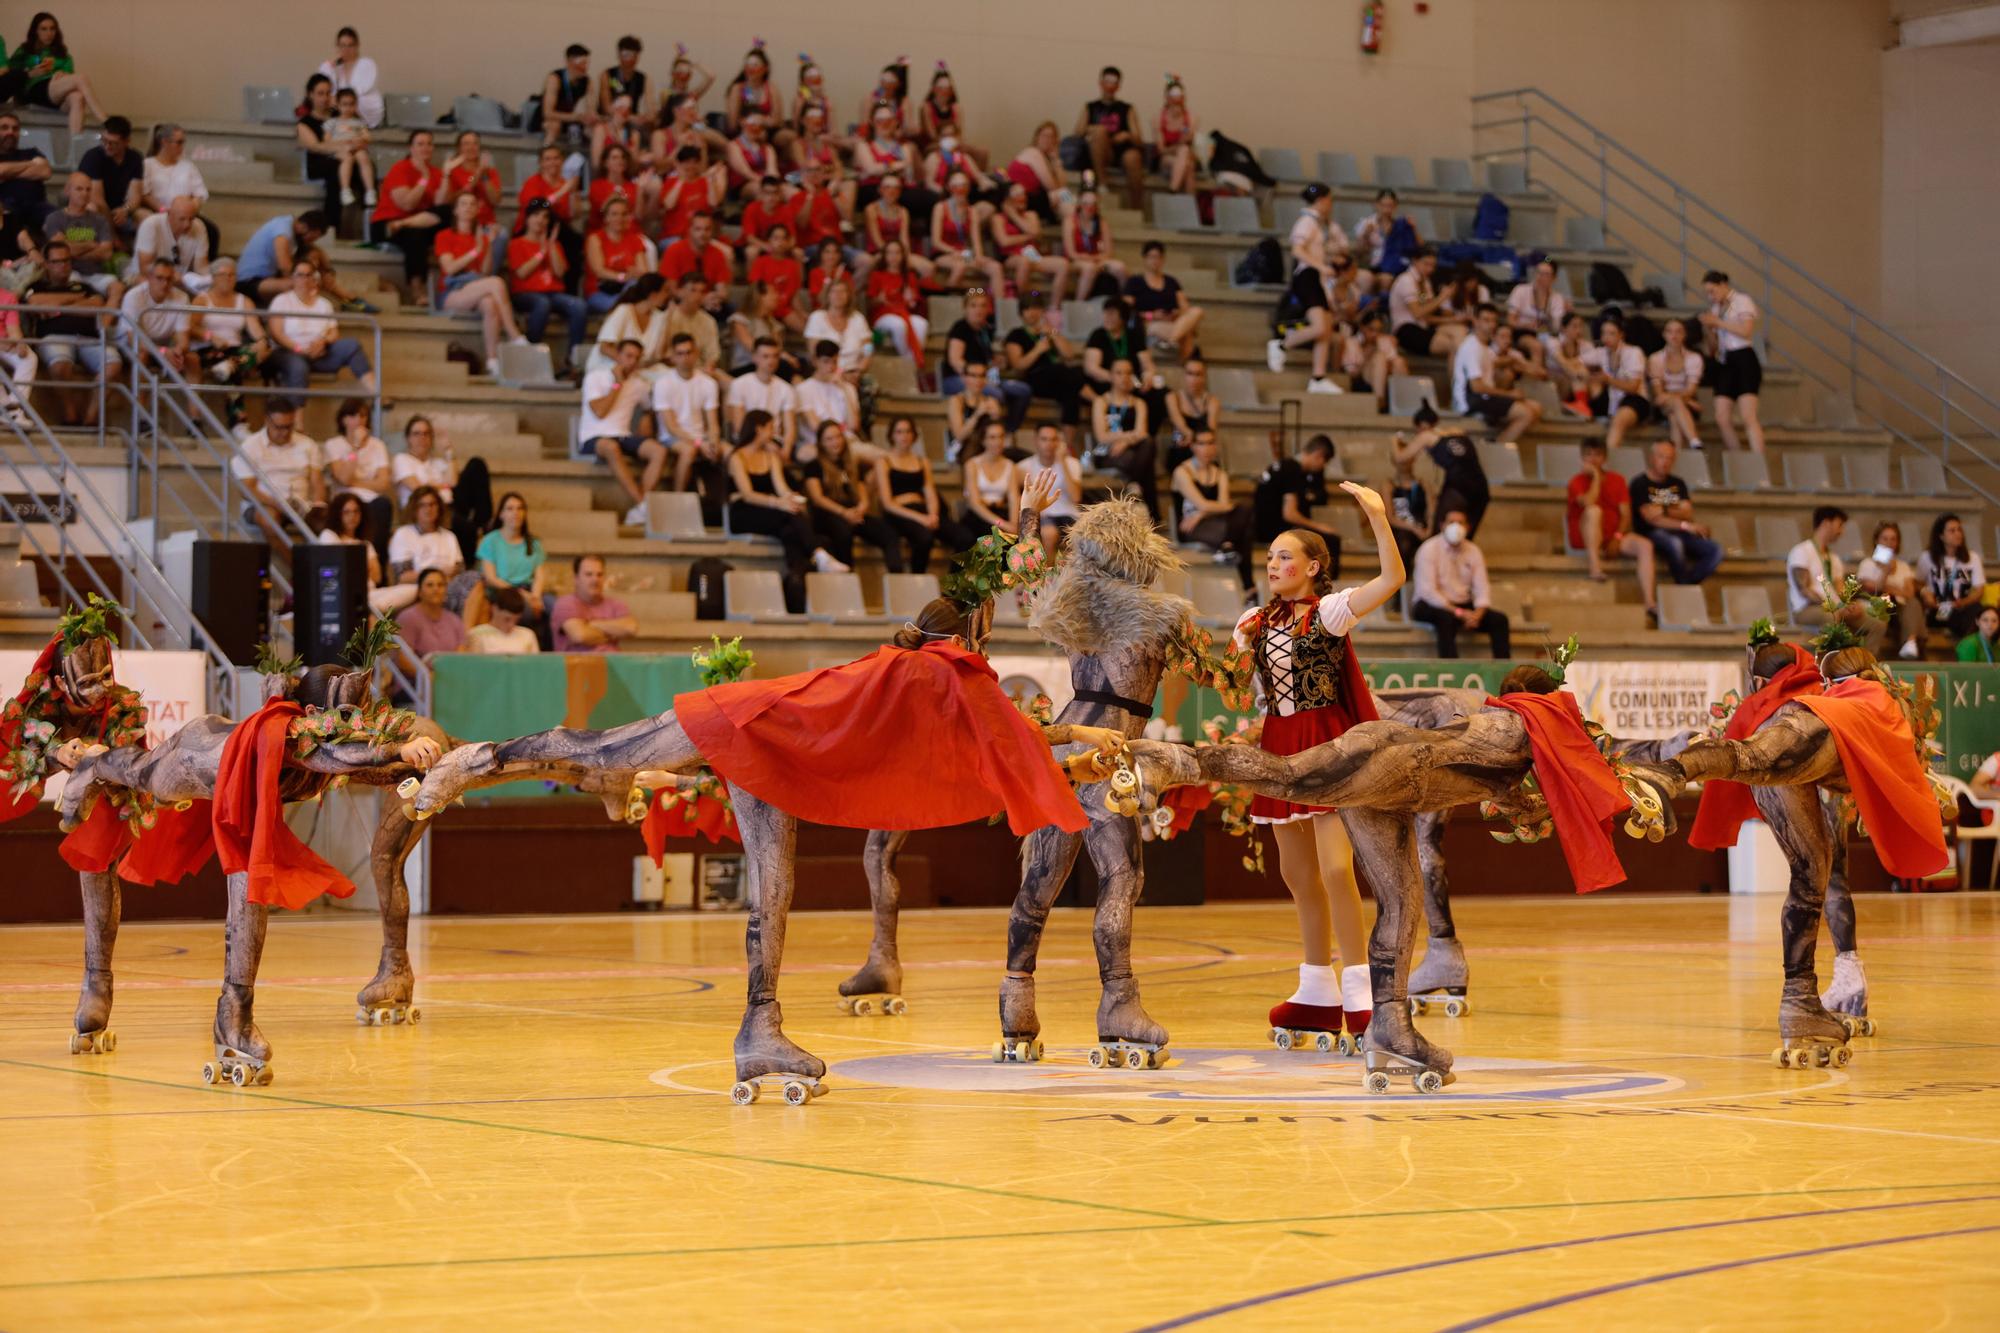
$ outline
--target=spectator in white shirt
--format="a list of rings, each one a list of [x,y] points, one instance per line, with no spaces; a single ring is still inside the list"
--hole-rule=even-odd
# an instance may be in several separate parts
[[[134,278],[149,271],[154,260],[164,259],[173,263],[179,271],[179,284],[192,295],[207,290],[211,282],[209,272],[210,254],[208,233],[199,224],[197,200],[183,196],[173,200],[166,211],[152,214],[138,228],[134,244],[134,263],[127,276]]]
[[[1765,440],[1758,413],[1762,369],[1753,341],[1760,316],[1755,302],[1746,294],[1732,289],[1727,273],[1712,269],[1704,275],[1703,286],[1712,306],[1698,316],[1711,341],[1714,358],[1711,367],[1718,430],[1727,449],[1739,448],[1732,413],[1740,410],[1751,449],[1761,457],[1765,451]]]
[[[1617,450],[1627,433],[1655,416],[1651,402],[1644,396],[1647,360],[1639,348],[1624,341],[1622,322],[1607,318],[1599,329],[1600,345],[1582,354],[1581,363],[1591,371],[1591,415],[1608,420],[1606,447]]]
[[[1507,298],[1507,321],[1517,332],[1516,345],[1539,365],[1545,364],[1549,344],[1556,342],[1570,313],[1570,304],[1565,294],[1554,287],[1559,265],[1554,259],[1545,258],[1536,265],[1531,281],[1516,285]]]
[[[126,292],[121,303],[121,311],[129,323],[119,334],[120,340],[136,351],[143,338],[145,345],[143,356],[165,364],[177,372],[185,373],[190,359],[180,346],[180,335],[188,320],[188,313],[158,308],[183,302],[186,296],[175,286],[176,268],[170,259],[162,258],[154,261],[146,271],[146,280]]]
[[[652,399],[658,433],[664,438],[675,461],[674,489],[685,492],[697,487],[709,503],[709,512],[718,511],[725,500],[727,487],[726,450],[721,433],[719,417],[719,393],[715,379],[699,369],[693,335],[681,332],[669,339],[669,370],[653,382]]]
[[[1465,512],[1452,508],[1442,514],[1438,532],[1418,546],[1412,582],[1412,617],[1435,627],[1439,658],[1456,659],[1459,655],[1457,638],[1463,631],[1488,634],[1496,661],[1510,657],[1510,623],[1507,616],[1490,606],[1490,589],[1483,554],[1468,535]]]
[[[477,654],[498,655],[522,655],[539,653],[540,646],[534,632],[520,623],[525,609],[525,599],[518,589],[506,587],[491,592],[488,597],[490,616],[489,622],[471,628],[467,633],[466,651]]]
[[[141,216],[167,211],[175,199],[191,197],[199,204],[207,202],[209,192],[198,168],[185,156],[186,133],[178,124],[162,123],[154,128],[151,154],[144,160],[141,187]],[[200,220],[208,235],[210,253],[219,250],[219,237],[214,223],[203,216]]]
[[[1821,602],[1842,589],[1846,572],[1843,560],[1831,548],[1845,530],[1848,514],[1838,507],[1824,505],[1814,509],[1811,535],[1791,549],[1786,559],[1788,604],[1794,624],[1823,625],[1828,618]]]
[[[1495,356],[1492,345],[1499,322],[1499,311],[1490,302],[1478,305],[1471,335],[1459,344],[1452,361],[1452,409],[1459,414],[1478,416],[1495,432],[1500,443],[1515,442],[1541,419],[1541,408],[1518,389],[1498,383],[1494,373]]]
[[[860,416],[858,395],[853,385],[840,375],[838,362],[839,350],[837,343],[822,339],[813,345],[814,375],[794,388],[801,419],[800,439],[792,459],[799,464],[813,461],[811,444],[821,423],[828,420],[838,421],[851,435],[859,432]]]
[[[405,524],[390,537],[388,587],[405,589],[399,605],[406,605],[416,598],[420,576],[424,570],[436,569],[453,578],[465,568],[463,549],[455,536],[443,527],[444,503],[436,489],[427,485],[416,487],[405,508]]]
[[[1891,605],[1891,620],[1900,644],[1899,656],[1907,660],[1919,658],[1925,632],[1923,603],[1919,591],[1919,579],[1913,567],[1900,556],[1901,536],[1899,526],[1892,522],[1879,522],[1871,538],[1871,549],[1855,571],[1863,589],[1873,596],[1887,598]]]
[[[1695,425],[1699,417],[1698,391],[1703,378],[1704,362],[1700,354],[1687,347],[1687,324],[1681,318],[1669,318],[1663,328],[1665,345],[1648,358],[1648,373],[1654,406],[1667,422],[1671,438],[1680,446],[1699,450],[1703,447]]]
[[[232,475],[250,500],[243,513],[244,522],[260,527],[276,552],[288,555],[295,540],[303,535],[300,529],[289,525],[277,506],[284,501],[304,520],[304,532],[316,532],[324,523],[324,462],[318,444],[295,429],[298,409],[288,398],[274,398],[267,404],[265,427],[242,441],[231,463]]]
[[[1412,356],[1432,355],[1450,359],[1469,332],[1467,323],[1454,319],[1443,310],[1443,299],[1432,284],[1437,262],[1435,251],[1422,245],[1413,253],[1410,265],[1390,286],[1388,302],[1392,333],[1406,354]]]
[[[1920,553],[1916,566],[1920,593],[1933,625],[1947,629],[1954,642],[1972,631],[1981,607],[1986,578],[1982,559],[1967,546],[1964,525],[1956,514],[1946,513],[1934,520],[1927,549]]]
[[[378,69],[372,58],[360,55],[358,35],[353,27],[342,27],[337,36],[335,57],[320,64],[317,71],[331,81],[336,95],[345,89],[355,92],[360,116],[370,129],[382,126],[385,113],[385,99],[378,89]]]
[[[288,388],[305,389],[311,373],[336,374],[345,367],[371,396],[376,392],[376,382],[369,359],[356,339],[340,337],[332,303],[320,293],[321,275],[313,260],[301,257],[292,266],[293,288],[271,300],[269,326],[278,349],[275,355],[281,380]]]
[[[358,397],[342,401],[337,413],[338,433],[322,445],[332,487],[358,496],[366,508],[373,533],[385,534],[378,539],[386,552],[386,535],[394,521],[395,509],[389,496],[394,480],[386,444],[372,433],[370,403]]]
[[[646,520],[645,501],[664,471],[669,452],[660,441],[634,427],[633,415],[647,399],[650,384],[637,372],[643,348],[635,338],[620,341],[613,365],[586,373],[583,384],[579,440],[584,450],[606,462],[632,503],[623,520],[626,526],[643,526]],[[643,464],[643,478],[635,478],[630,464],[634,458]]]
[[[873,332],[869,321],[853,308],[853,286],[846,278],[836,277],[827,283],[822,294],[823,307],[813,312],[805,325],[803,336],[808,345],[816,347],[821,341],[831,341],[837,347],[838,372],[852,384],[857,384],[867,369],[873,354]]]
[[[398,506],[407,507],[416,489],[428,485],[436,490],[447,510],[452,507],[458,472],[449,443],[440,439],[438,430],[429,419],[420,415],[409,419],[404,428],[405,453],[396,454],[390,463]]]
[[[742,419],[749,411],[760,410],[769,413],[777,424],[777,441],[789,457],[796,442],[798,408],[794,386],[777,376],[781,355],[781,348],[776,337],[758,336],[753,346],[751,374],[737,376],[730,387],[726,409],[728,435],[733,438],[740,434]]]
[[[1345,391],[1328,376],[1336,335],[1336,323],[1325,285],[1331,273],[1326,254],[1326,221],[1331,218],[1332,196],[1326,184],[1312,183],[1300,193],[1304,206],[1290,233],[1292,268],[1287,292],[1279,306],[1280,335],[1267,341],[1267,368],[1274,374],[1284,372],[1287,350],[1301,346],[1311,347],[1311,375],[1307,388],[1310,393],[1337,394]]]

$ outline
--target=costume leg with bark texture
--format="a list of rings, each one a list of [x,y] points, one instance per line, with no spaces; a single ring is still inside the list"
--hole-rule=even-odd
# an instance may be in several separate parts
[[[117,1036],[107,1028],[113,1000],[112,960],[121,916],[121,886],[115,872],[85,872],[80,875],[85,937],[85,970],[74,1018],[70,1049],[72,1054],[107,1053],[115,1049]]]
[[[414,1004],[414,975],[408,951],[409,896],[406,875],[407,860],[422,837],[426,826],[409,815],[398,801],[386,799],[371,848],[371,866],[380,906],[383,941],[377,973],[357,994],[357,1021],[373,1025],[417,1021],[421,1012]]]
[[[272,1048],[258,1029],[253,1016],[255,982],[265,941],[269,907],[248,901],[248,873],[240,872],[227,876],[228,906],[225,940],[225,973],[212,1030],[216,1059],[202,1069],[204,1083],[230,1081],[237,1085],[270,1083]]]
[[[1430,812],[1416,816],[1414,830],[1422,884],[1424,908],[1428,924],[1428,940],[1424,956],[1409,975],[1408,987],[1414,1012],[1422,1014],[1434,1003],[1442,1006],[1449,1017],[1457,1017],[1470,1010],[1466,997],[1469,975],[1463,948],[1458,940],[1451,911],[1448,876],[1443,850],[1446,813]]]
[[[895,866],[910,833],[906,830],[872,830],[868,835],[864,850],[864,866],[868,880],[873,929],[868,958],[861,968],[838,986],[842,1011],[860,1014],[879,1013],[899,1014],[906,1011],[901,994],[903,975],[897,945],[901,885]]]
[[[1083,836],[1098,877],[1098,897],[1094,915],[1093,938],[1102,987],[1096,1027],[1100,1046],[1093,1051],[1092,1064],[1120,1063],[1129,1068],[1155,1068],[1166,1059],[1167,1030],[1148,1015],[1140,1001],[1131,962],[1132,913],[1144,885],[1138,826],[1132,818],[1119,817],[1093,822]]]
[[[797,1106],[822,1090],[817,1080],[826,1072],[825,1063],[784,1036],[777,988],[794,885],[797,819],[738,788],[730,787],[732,802],[744,843],[750,908],[744,937],[748,970],[746,1009],[734,1043],[736,1082],[730,1096],[741,1105],[756,1100],[760,1083],[767,1079],[782,1083],[785,1101]]]
[[[1030,835],[1023,845],[1021,883],[1009,916],[1006,971],[999,992],[999,1012],[1002,1035],[994,1050],[995,1059],[1039,1060],[1041,1051],[1039,1016],[1036,1009],[1035,972],[1040,942],[1052,904],[1068,877],[1087,836],[1045,827]],[[1080,788],[1077,796],[1092,820],[1092,827],[1113,816],[1102,810],[1103,784]]]
[[[1408,1074],[1421,1091],[1434,1091],[1453,1080],[1451,1053],[1425,1039],[1414,1027],[1408,1003],[1408,976],[1423,893],[1415,833],[1407,816],[1344,805],[1340,814],[1348,829],[1356,860],[1377,892],[1377,917],[1368,952],[1375,1011],[1365,1037],[1366,1086],[1373,1092],[1386,1091],[1392,1074]]]
[[[671,711],[602,731],[557,728],[502,742],[481,742],[458,747],[446,753],[425,777],[411,804],[420,818],[430,817],[473,787],[523,774],[535,774],[601,791],[609,805],[615,795],[621,802],[625,793],[613,790],[619,777],[646,771],[680,772],[698,767],[703,759]]]
[[[1777,1064],[1803,1066],[1847,1063],[1848,1028],[1824,1007],[1819,995],[1815,968],[1816,946],[1832,853],[1832,834],[1816,788],[1808,786],[1758,787],[1755,792],[1756,805],[1785,852],[1790,868],[1787,896],[1781,917],[1784,976],[1779,1015],[1781,1045],[1773,1055]]]

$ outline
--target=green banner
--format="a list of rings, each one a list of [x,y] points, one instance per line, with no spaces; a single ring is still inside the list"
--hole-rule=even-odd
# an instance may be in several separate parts
[[[1891,673],[1904,680],[1926,675],[1934,679],[1941,720],[1937,740],[1944,751],[1937,765],[1946,774],[1966,781],[1986,759],[2000,750],[2000,666],[1968,663],[1891,663]]]
[[[1407,660],[1364,660],[1362,670],[1372,689],[1483,689],[1490,693],[1497,692],[1504,677],[1518,663],[1514,661],[1415,659]],[[1238,715],[1225,708],[1215,690],[1189,689],[1187,697],[1172,718],[1188,740],[1199,740],[1201,722],[1227,716],[1231,726]],[[1164,688],[1155,707],[1166,708]]]

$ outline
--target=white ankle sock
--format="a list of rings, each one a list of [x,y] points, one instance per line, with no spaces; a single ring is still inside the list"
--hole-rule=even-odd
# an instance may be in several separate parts
[[[1345,1009],[1358,1012],[1372,1012],[1372,980],[1368,965],[1356,965],[1341,969],[1342,1004]]]
[[[1299,986],[1288,1002],[1299,1004],[1327,1007],[1338,1007],[1342,1001],[1337,969],[1332,965],[1301,964],[1299,968]]]

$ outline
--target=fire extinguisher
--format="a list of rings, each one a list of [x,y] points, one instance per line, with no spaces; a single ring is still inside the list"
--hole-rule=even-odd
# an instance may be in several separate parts
[[[1376,0],[1369,0],[1362,6],[1361,51],[1371,55],[1379,53],[1384,29],[1384,17],[1381,4]]]

